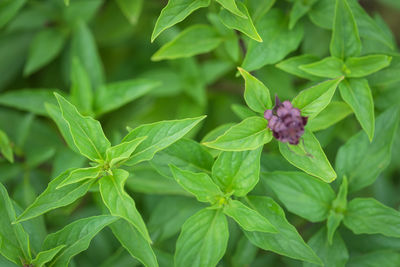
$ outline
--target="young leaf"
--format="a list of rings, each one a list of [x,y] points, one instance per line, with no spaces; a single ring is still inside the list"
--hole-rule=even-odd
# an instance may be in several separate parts
[[[330,102],[335,92],[338,85],[343,80],[343,76],[333,80],[329,80],[318,84],[302,91],[294,98],[292,103],[294,107],[299,108],[303,116],[309,117],[310,120],[319,114]]]
[[[368,83],[367,79],[355,79],[351,78],[343,81],[339,86],[340,93],[343,99],[353,110],[357,119],[368,136],[371,142],[374,136],[375,125],[374,104],[371,90]]]
[[[390,65],[392,57],[384,55],[369,55],[367,56],[351,58],[347,58],[345,62],[346,70],[346,77],[353,78],[358,78],[366,76],[376,72]]]
[[[302,138],[304,141],[304,145],[301,141],[299,145],[292,145],[285,143],[279,142],[279,149],[281,153],[291,164],[300,169],[313,176],[317,177],[321,179],[325,182],[329,183],[336,179],[336,174],[320,145],[317,139],[310,131],[306,130]]]
[[[292,57],[282,61],[276,65],[276,67],[284,71],[302,78],[310,80],[315,80],[319,79],[319,78],[304,71],[299,68],[301,65],[305,65],[310,64],[317,61],[318,57],[308,54]]]
[[[244,98],[248,106],[254,111],[260,113],[264,113],[264,111],[272,107],[272,101],[271,101],[269,89],[260,81],[245,70],[241,68],[238,68],[242,76],[245,80],[245,89]]]
[[[151,38],[151,43],[165,30],[182,21],[193,12],[198,9],[209,6],[211,0],[169,0],[167,6],[162,10],[160,15],[157,20]]]
[[[78,57],[74,57],[72,61],[71,70],[71,100],[78,108],[81,112],[88,115],[92,114],[93,104],[94,103],[93,98],[93,93],[90,78],[86,70],[83,66]]]
[[[333,210],[332,209],[329,213],[326,224],[327,230],[327,236],[328,244],[331,245],[332,245],[333,241],[334,234],[335,234],[337,229],[340,225],[344,217],[344,215],[343,213],[339,213]]]
[[[339,233],[336,233],[334,237],[333,242],[330,244],[327,239],[326,229],[322,227],[318,232],[314,234],[308,242],[308,244],[322,260],[325,267],[345,267],[347,262],[349,258],[349,254],[345,244],[342,238]],[[302,266],[307,267],[313,267],[318,265],[306,263]]]
[[[47,28],[47,29],[40,31],[34,38],[31,44],[30,49],[29,55],[24,70],[24,75],[27,76],[33,73],[47,64],[55,58],[61,51],[63,47],[66,40],[66,34],[60,30],[55,28]]]
[[[221,42],[222,42],[222,38],[218,34],[216,30],[212,27],[207,25],[196,25],[189,27],[183,31],[171,41],[164,45],[152,56],[151,60],[156,61],[167,59],[173,59],[191,57],[200,54],[206,53],[211,51],[218,47]]]
[[[269,233],[278,233],[277,229],[264,217],[254,210],[248,207],[241,202],[236,200],[229,200],[228,204],[224,206],[224,213],[234,219],[244,230],[249,231],[255,231]]]
[[[349,202],[346,214],[343,220],[344,224],[356,234],[382,234],[386,236],[400,238],[400,228],[398,227],[400,224],[400,212],[384,205],[372,198],[355,198]]]
[[[94,180],[88,180],[65,186],[59,189],[55,189],[69,176],[70,170],[67,170],[59,176],[50,182],[44,192],[38,196],[34,202],[17,218],[17,222],[22,222],[34,218],[51,210],[68,205],[72,203],[79,198],[86,194],[94,182]]]
[[[244,120],[240,123],[233,126],[226,131],[223,135],[219,136],[216,140],[203,143],[206,146],[217,149],[227,151],[238,151],[253,150],[271,141],[272,137],[272,133],[267,127],[268,122],[264,118],[258,117],[251,117]]]
[[[1,240],[0,253],[5,257],[16,264],[20,266],[21,262],[31,262],[31,256],[29,242],[29,237],[20,223],[12,224],[16,219],[16,213],[11,199],[10,199],[6,188],[0,183],[0,210],[1,214],[0,219],[0,236]]]
[[[123,161],[128,159],[135,150],[140,143],[141,143],[147,138],[145,135],[144,137],[140,137],[132,140],[131,141],[123,142],[115,146],[108,148],[106,152],[106,161],[109,165],[111,169],[115,164],[117,164],[123,162]]]
[[[130,159],[124,164],[129,165],[134,165],[140,162],[152,159],[155,153],[169,146],[184,136],[200,122],[206,117],[202,116],[200,117],[177,120],[163,121],[150,124],[141,125],[130,132],[123,140],[125,142],[130,141],[139,137],[148,136],[137,148]]]
[[[5,158],[10,162],[12,163],[14,162],[14,158],[12,149],[10,141],[6,133],[1,130],[0,131],[0,151]]]
[[[396,267],[400,265],[400,253],[393,251],[388,250],[388,251],[382,250],[384,251],[375,251],[360,255],[352,256],[350,260],[346,266],[351,267],[367,266],[374,267],[378,267],[382,266],[389,267]]]
[[[226,9],[231,12],[231,13],[236,15],[240,17],[247,18],[246,14],[245,14],[241,11],[239,9],[236,4],[235,0],[215,0],[219,3]]]
[[[57,99],[64,119],[68,124],[71,135],[76,146],[79,150],[82,155],[93,161],[105,159],[105,152],[111,145],[107,138],[105,136],[102,129],[101,124],[97,121],[90,117],[85,117],[81,115],[75,107],[64,98],[58,94],[55,94]]]
[[[98,116],[109,112],[119,108],[132,101],[144,95],[160,85],[160,82],[143,79],[134,79],[125,81],[117,82],[101,86],[97,92],[95,96],[95,112]]]
[[[138,22],[140,14],[142,10],[144,1],[142,0],[117,0],[117,3],[122,12],[129,21],[131,24],[135,24]]]
[[[241,197],[246,196],[255,186],[259,182],[260,164],[260,159],[262,148],[259,148],[254,150],[237,152],[221,152],[214,164],[212,170],[212,178],[225,193],[231,193],[236,196]]]
[[[262,178],[288,210],[312,222],[317,222],[325,220],[328,215],[331,203],[335,197],[334,191],[331,189],[330,185],[313,177],[301,172],[272,172],[270,173],[262,173]]]
[[[219,14],[219,16],[223,24],[230,29],[238,30],[254,40],[258,42],[262,42],[263,41],[259,34],[258,33],[256,28],[253,23],[249,13],[245,5],[241,2],[237,2],[238,7],[240,11],[244,14],[245,14],[245,17],[235,15],[225,9],[222,9]]]
[[[311,75],[318,76],[316,77],[330,78],[335,79],[344,75],[342,71],[343,69],[343,61],[335,57],[328,57],[319,61],[308,64],[302,65],[299,66],[299,69]]]
[[[264,197],[253,197],[249,197],[249,205],[260,214],[271,222],[279,232],[277,233],[245,232],[246,237],[255,245],[265,250],[269,250],[282,255],[296,259],[322,265],[322,262],[309,246],[304,241],[297,231],[295,227],[290,224],[285,217],[284,212],[280,206],[270,198]]]
[[[339,226],[343,218],[347,208],[347,202],[348,184],[347,177],[343,175],[342,182],[342,183],[339,189],[337,196],[333,201],[331,206],[331,210],[327,220],[327,234],[328,244],[332,244],[333,237],[336,230]]]
[[[227,246],[229,236],[227,220],[221,210],[203,209],[192,216],[185,222],[176,244],[175,261],[175,267],[185,267],[190,266],[194,267],[209,266],[216,266],[225,253]]]
[[[103,171],[101,166],[94,166],[96,167],[82,168],[76,169],[70,172],[68,176],[56,187],[56,190],[63,187],[68,185],[77,183],[86,180],[95,179],[99,177],[102,171]]]
[[[219,188],[206,173],[194,173],[189,171],[185,171],[178,168],[172,165],[171,166],[171,171],[173,174],[176,181],[187,191],[196,196],[197,200],[203,202],[209,202],[213,204],[217,202],[221,198],[223,197],[223,194]]]
[[[112,215],[123,218],[136,228],[141,235],[148,241],[146,242],[152,243],[145,224],[140,214],[137,209],[134,201],[124,190],[124,186],[129,174],[126,170],[117,169],[113,171],[113,175],[108,176],[104,177],[99,180],[100,193],[104,203]]]
[[[316,117],[309,121],[306,127],[313,132],[323,130],[335,124],[345,118],[352,113],[352,109],[346,103],[338,101],[331,101],[325,109],[320,112]]]
[[[87,249],[92,239],[105,227],[119,219],[115,217],[106,215],[95,216],[78,220],[73,222],[57,232],[48,235],[44,242],[43,247],[44,251],[61,245],[65,245],[65,247],[52,261],[49,265],[52,266],[67,266],[69,263],[72,257]]]
[[[138,260],[142,263],[147,267],[158,267],[157,259],[153,251],[151,246],[148,242],[133,225],[123,220],[119,220],[109,225],[114,235],[119,241],[124,248],[128,251],[130,255]]]
[[[334,19],[332,35],[330,46],[330,52],[332,56],[343,59],[354,56],[356,56],[360,53],[361,49],[361,43],[356,22],[352,12],[346,0],[336,0],[335,12]]]
[[[45,264],[51,261],[66,245],[63,244],[47,250],[39,252],[35,259],[31,262],[33,266],[37,267],[41,267],[45,266]]]

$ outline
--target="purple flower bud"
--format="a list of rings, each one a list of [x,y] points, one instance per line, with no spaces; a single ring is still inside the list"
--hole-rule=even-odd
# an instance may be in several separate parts
[[[307,123],[308,118],[301,116],[300,110],[298,108],[294,108],[289,101],[285,101],[282,103],[276,95],[275,102],[275,108],[264,111],[264,117],[268,122],[268,126],[272,131],[275,138],[284,143],[287,142],[293,145],[297,145],[301,137],[304,133],[304,127]]]

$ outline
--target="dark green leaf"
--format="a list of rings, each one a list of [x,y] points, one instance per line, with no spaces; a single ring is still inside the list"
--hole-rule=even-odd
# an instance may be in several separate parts
[[[71,70],[71,100],[78,108],[81,112],[88,115],[92,115],[93,109],[93,104],[94,102],[93,97],[93,93],[90,78],[86,70],[83,66],[81,62],[78,57],[74,57],[72,61]]]
[[[118,4],[121,10],[131,24],[135,24],[138,22],[140,14],[142,10],[144,1],[142,0],[117,0],[117,4]]]
[[[374,251],[361,255],[359,255],[352,257],[346,266],[351,267],[357,267],[361,266],[370,267],[379,267],[383,266],[388,267],[396,267],[400,265],[400,253],[393,251]]]
[[[6,133],[1,130],[0,131],[0,151],[3,156],[11,163],[13,163],[14,162],[14,158],[12,149],[10,141]]]

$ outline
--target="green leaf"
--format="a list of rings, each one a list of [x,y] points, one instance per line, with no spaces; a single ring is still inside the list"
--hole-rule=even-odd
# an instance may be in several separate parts
[[[118,5],[122,12],[129,21],[131,24],[135,24],[139,21],[139,17],[142,10],[144,1],[142,0],[116,0]]]
[[[216,140],[212,141],[204,142],[203,144],[211,148],[227,151],[238,151],[253,150],[271,141],[272,137],[271,131],[267,127],[268,122],[264,118],[258,117],[251,117],[244,120],[240,123],[233,126],[227,130],[223,135],[219,136]]]
[[[320,112],[316,117],[309,121],[306,128],[313,132],[323,130],[335,124],[345,118],[352,113],[352,109],[346,103],[338,101],[331,101],[325,109]]]
[[[340,93],[344,101],[351,107],[355,114],[355,115],[361,126],[367,134],[370,141],[374,138],[375,125],[374,104],[371,90],[368,83],[367,79],[357,79],[351,78],[343,81],[339,86]]]
[[[16,213],[11,199],[10,199],[6,188],[0,182],[0,213],[1,211],[0,220],[0,236],[1,242],[0,249],[0,253],[5,257],[18,265],[31,261],[31,257],[29,241],[29,237],[20,223],[13,223],[16,219]]]
[[[330,52],[332,56],[343,59],[354,56],[356,56],[360,53],[361,49],[361,43],[356,22],[353,14],[346,0],[336,0],[335,12],[333,26],[332,36],[330,46]]]
[[[152,159],[155,153],[167,147],[183,137],[200,122],[206,117],[202,116],[200,117],[178,120],[162,121],[150,124],[141,125],[130,132],[123,140],[125,142],[130,141],[139,137],[148,136],[137,148],[130,159],[124,164],[129,165],[134,165],[140,162],[150,160]]]
[[[304,71],[299,68],[301,65],[306,65],[317,61],[318,57],[308,54],[292,57],[282,61],[276,65],[276,67],[284,71],[296,76],[306,79],[311,80],[315,80],[319,78],[315,76],[308,73]]]
[[[357,191],[373,183],[377,177],[390,163],[393,140],[394,140],[397,127],[399,123],[399,111],[397,107],[394,107],[387,110],[378,117],[376,121],[376,130],[374,138],[371,144],[365,132],[361,131],[348,140],[346,144],[341,147],[338,151],[336,159],[336,169],[340,177],[341,176],[347,175],[349,183],[349,190],[352,192]]]
[[[351,58],[347,58],[345,62],[346,69],[345,74],[346,72],[346,77],[357,78],[363,77],[369,75],[378,71],[390,65],[392,57],[384,55],[369,55],[367,56]]]
[[[0,8],[0,28],[4,27],[18,12],[25,4],[28,0],[4,0],[6,1],[2,1]]]
[[[93,93],[90,78],[86,70],[83,66],[78,57],[74,57],[72,61],[71,70],[71,100],[78,108],[82,113],[90,115],[92,114],[93,104],[94,102],[93,97]]]
[[[332,210],[329,213],[327,220],[326,227],[327,225],[327,236],[328,244],[331,245],[332,245],[334,235],[337,229],[340,225],[344,217],[344,214],[342,213],[337,213],[336,211]]]
[[[262,148],[255,149],[255,150],[236,152],[221,152],[214,164],[212,170],[212,175],[213,179],[222,190],[226,193],[231,193],[236,196],[241,197],[245,196],[255,187],[259,180],[260,168],[260,160]]]
[[[322,227],[318,232],[314,234],[308,242],[308,244],[322,260],[325,267],[345,267],[347,262],[349,258],[349,254],[347,250],[346,246],[342,238],[339,233],[335,234],[332,244],[329,244],[327,238],[326,229]],[[306,263],[302,266],[307,267],[312,267],[318,265]]]
[[[236,200],[229,200],[226,206],[225,205],[223,210],[225,214],[229,216],[235,220],[244,230],[249,231],[255,231],[269,233],[278,233],[277,229],[264,217],[254,210],[248,207],[241,202]]]
[[[109,112],[119,108],[140,97],[141,97],[155,88],[159,86],[161,82],[144,79],[132,79],[134,80],[129,80],[117,82],[105,85],[99,88],[98,92],[95,96],[95,112],[98,116]]]
[[[1,130],[0,131],[0,151],[5,158],[11,163],[13,163],[14,162],[14,158],[10,140],[9,139],[6,133]]]
[[[339,226],[344,217],[347,207],[348,182],[346,176],[343,176],[342,181],[342,183],[339,189],[338,193],[336,197],[333,201],[331,206],[331,210],[327,220],[327,237],[329,244],[332,244],[333,237],[336,230]]]
[[[79,150],[82,155],[93,161],[99,160],[103,160],[105,157],[105,152],[111,145],[107,138],[105,136],[102,129],[101,124],[97,121],[90,117],[85,117],[80,114],[76,108],[64,98],[58,94],[55,94],[61,110],[63,118],[68,124],[71,135],[76,146]]]
[[[148,242],[133,225],[123,220],[119,220],[110,225],[110,227],[114,235],[119,241],[124,248],[128,251],[130,255],[138,260],[142,263],[147,267],[157,267],[158,265],[156,257],[153,251],[151,246]]]
[[[65,247],[52,261],[48,266],[68,266],[69,263],[72,257],[87,249],[92,239],[105,227],[116,221],[118,218],[106,215],[95,216],[78,220],[66,226],[60,230],[47,236],[43,245],[44,251],[61,245],[65,245]]]
[[[314,0],[306,1],[296,0],[294,3],[292,8],[290,12],[289,29],[293,29],[299,19],[301,19],[312,7],[312,5],[318,0]]]
[[[167,6],[162,10],[160,15],[157,20],[151,38],[151,43],[165,30],[184,20],[188,16],[197,9],[209,6],[211,0],[169,0]]]
[[[266,41],[261,43],[251,40],[249,41],[248,50],[241,67],[249,71],[253,71],[269,64],[274,64],[280,61],[284,58],[291,52],[297,49],[303,37],[303,25],[299,24],[291,30],[288,29],[288,22],[286,17],[283,12],[277,9],[272,9],[257,21],[256,26],[262,39]]]
[[[101,166],[94,166],[96,167],[82,168],[76,169],[70,172],[68,176],[55,188],[58,189],[68,185],[77,183],[86,180],[94,179],[98,178],[103,170]]]
[[[310,120],[319,114],[322,110],[326,108],[330,102],[335,92],[338,85],[343,80],[343,76],[333,80],[329,80],[318,84],[302,91],[294,98],[292,102],[293,106],[300,109],[303,116],[309,117]]]
[[[349,202],[346,214],[343,221],[346,226],[356,234],[382,234],[386,236],[400,238],[400,229],[398,226],[400,223],[400,212],[392,208],[386,206],[372,198],[355,198]]]
[[[346,266],[351,267],[367,266],[370,267],[378,267],[382,266],[389,267],[395,267],[400,265],[400,253],[393,251],[375,251],[364,254],[352,256],[350,260]],[[397,3],[399,2],[395,2],[393,3]]]
[[[272,108],[272,101],[271,101],[269,89],[260,81],[245,70],[241,68],[238,68],[242,76],[245,80],[245,89],[244,98],[248,106],[254,111],[260,113],[264,113],[268,109]]]
[[[383,86],[391,85],[395,83],[400,81],[400,77],[398,74],[400,70],[400,56],[398,55],[394,55],[396,56],[392,56],[392,58],[390,66],[368,77],[369,82],[372,87]]]
[[[249,37],[258,42],[263,42],[263,40],[258,33],[256,28],[254,25],[250,15],[245,5],[241,2],[237,2],[237,5],[239,9],[245,16],[245,17],[232,14],[232,13],[225,9],[222,9],[219,14],[221,21],[224,25],[230,29],[238,30]]]
[[[253,196],[249,198],[249,203],[251,207],[271,222],[279,232],[277,233],[245,232],[246,237],[255,245],[265,250],[272,251],[279,254],[296,259],[322,265],[322,262],[309,246],[304,241],[297,231],[295,227],[288,222],[282,209],[279,205],[270,198],[264,197],[257,197]]]
[[[137,209],[134,201],[124,190],[124,186],[129,174],[126,170],[117,169],[113,171],[113,175],[108,176],[104,177],[99,180],[100,193],[104,203],[112,215],[123,218],[136,228],[141,235],[147,240],[147,242],[151,243],[151,239],[148,232],[145,224],[140,214]]]
[[[44,192],[38,196],[32,204],[17,218],[17,222],[22,222],[34,218],[51,210],[61,207],[66,206],[72,203],[87,193],[90,188],[94,182],[94,180],[88,180],[73,184],[57,189],[56,188],[69,176],[70,170],[68,170],[63,173],[50,182]]]
[[[291,164],[300,169],[311,175],[319,178],[325,182],[329,183],[336,179],[337,176],[335,172],[321,147],[319,142],[317,139],[310,131],[306,129],[304,134],[301,140],[304,140],[304,145],[301,141],[299,145],[291,145],[287,143],[283,143],[279,142],[279,149],[281,153]]]
[[[140,143],[141,143],[147,138],[145,135],[144,137],[140,137],[127,142],[123,142],[119,144],[109,148],[106,152],[106,161],[109,165],[111,169],[114,165],[123,163],[123,161],[129,159],[129,158],[135,150]]]
[[[312,222],[317,222],[325,220],[327,218],[330,208],[331,202],[335,199],[335,194],[330,185],[313,177],[301,172],[288,172],[278,171],[280,172],[262,173],[262,178],[288,210]]]
[[[225,253],[227,246],[229,236],[227,220],[221,210],[203,209],[192,216],[185,222],[176,244],[175,261],[175,267],[185,267],[190,266],[194,267],[209,266],[216,266]]]
[[[54,28],[50,28],[41,31],[35,36],[31,44],[29,54],[24,70],[24,75],[27,76],[35,72],[39,69],[46,65],[54,59],[61,51],[63,47],[66,40],[66,34],[58,29]]]
[[[223,194],[219,188],[207,174],[203,173],[194,173],[189,171],[185,171],[180,169],[175,166],[171,165],[171,170],[177,183],[181,185],[185,190],[196,196],[197,200],[201,202],[209,202],[213,204],[217,202],[222,198],[223,198]]]
[[[239,10],[239,8],[238,8],[235,0],[216,0],[218,3],[222,5],[222,6],[233,14],[247,19],[247,18],[246,14]]]
[[[237,116],[241,119],[243,120],[250,117],[257,116],[257,113],[256,113],[246,106],[245,105],[237,104],[232,104],[231,107],[232,110],[235,114]]]
[[[216,30],[212,27],[207,25],[194,25],[187,28],[183,31],[171,41],[162,46],[152,57],[151,60],[156,61],[167,59],[173,59],[191,57],[200,54],[206,53],[211,51],[218,47],[222,41],[222,38],[218,34]]]
[[[52,248],[51,248],[47,250],[39,252],[35,259],[31,262],[32,265],[36,267],[41,267],[45,266],[45,264],[51,261],[62,249],[66,247],[67,246],[63,244],[56,247]]]
[[[335,57],[327,57],[320,61],[315,62],[313,63],[302,65],[299,66],[299,69],[309,74],[319,77],[336,79],[337,78],[344,75],[343,71],[342,73],[343,67],[343,61]]]

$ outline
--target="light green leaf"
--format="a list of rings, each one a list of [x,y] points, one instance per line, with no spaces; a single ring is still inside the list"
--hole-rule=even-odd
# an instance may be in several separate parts
[[[400,238],[400,228],[398,227],[400,224],[400,212],[392,208],[386,206],[372,198],[355,198],[349,202],[346,214],[343,220],[344,224],[356,234],[382,234],[386,236]]]
[[[361,49],[361,43],[356,22],[353,13],[348,4],[346,0],[336,0],[335,12],[333,26],[332,36],[330,46],[330,52],[332,56],[343,59],[354,56],[356,56],[360,53]]]
[[[257,116],[257,113],[256,113],[246,106],[245,105],[237,104],[232,104],[231,107],[232,110],[239,118],[243,120],[247,118]]]
[[[185,190],[196,196],[197,200],[203,202],[209,202],[213,204],[217,203],[222,197],[223,199],[223,194],[219,188],[207,174],[203,173],[197,173],[186,171],[180,169],[175,166],[171,165],[171,170],[177,183],[181,185]]]
[[[229,236],[227,220],[221,210],[203,209],[188,219],[184,224],[176,244],[175,261],[175,267],[185,267],[190,266],[195,267],[210,266],[216,266],[225,253],[227,246]]]
[[[342,180],[342,184],[340,186],[338,193],[336,197],[333,201],[331,206],[331,210],[327,220],[327,234],[328,244],[332,244],[333,237],[336,230],[339,226],[346,212],[347,206],[348,183],[347,177],[343,176]]]
[[[284,71],[302,78],[310,80],[314,80],[319,79],[319,78],[304,71],[299,68],[302,65],[306,65],[317,61],[318,59],[319,58],[313,55],[305,54],[298,56],[292,57],[282,61],[276,65],[276,67]]]
[[[279,149],[281,153],[291,164],[300,169],[311,175],[319,178],[325,182],[329,183],[336,179],[336,174],[320,145],[319,141],[317,139],[310,131],[306,129],[304,134],[302,138],[304,141],[304,145],[301,141],[299,145],[291,145],[287,143],[283,143],[279,142]]]
[[[145,224],[141,216],[136,207],[134,200],[125,192],[124,187],[127,177],[128,179],[129,174],[126,170],[117,169],[113,171],[113,175],[108,176],[104,177],[99,180],[100,193],[104,203],[107,207],[111,214],[114,216],[120,217],[124,219],[137,229],[140,234],[147,240],[147,242],[151,243],[151,240]]]
[[[327,236],[328,244],[331,245],[332,245],[334,235],[337,229],[340,225],[344,217],[344,214],[342,213],[337,213],[336,211],[332,210],[329,213],[326,224],[327,228]]]
[[[24,6],[27,1],[28,0],[4,0],[6,1],[2,1],[0,8],[0,28],[4,27],[15,15],[17,15],[19,10]]]
[[[65,245],[65,247],[52,261],[48,266],[68,266],[69,263],[72,257],[87,249],[92,239],[105,227],[116,221],[118,218],[106,215],[95,216],[78,220],[66,226],[60,230],[47,236],[43,245],[44,251],[61,245]]]
[[[323,130],[335,124],[345,118],[352,113],[352,109],[346,103],[338,101],[331,101],[325,109],[320,112],[317,116],[308,122],[306,128],[313,132]]]
[[[259,180],[260,168],[260,158],[262,149],[261,147],[255,150],[236,152],[221,152],[214,164],[212,170],[212,178],[225,193],[231,193],[236,196],[241,197],[245,196],[255,187]]]
[[[13,223],[16,219],[16,213],[12,201],[9,196],[6,188],[0,182],[0,238],[1,240],[0,253],[5,257],[20,266],[21,262],[31,262],[31,257],[29,241],[29,237],[20,223]]]
[[[347,250],[346,246],[342,238],[339,233],[336,233],[334,237],[333,242],[329,245],[327,238],[326,229],[322,227],[318,232],[314,234],[308,242],[308,244],[315,252],[320,258],[322,260],[325,267],[345,267],[347,262],[349,258],[349,254]],[[319,265],[312,264],[306,263],[302,267],[314,267]]]
[[[355,114],[355,115],[361,126],[367,134],[370,141],[374,138],[375,125],[374,104],[371,90],[368,83],[367,79],[355,79],[351,78],[343,81],[339,86],[340,93],[344,101],[351,107]]]
[[[61,183],[69,176],[70,170],[63,173],[59,176],[50,182],[44,192],[38,196],[34,202],[17,218],[17,222],[22,222],[34,218],[51,210],[61,207],[66,206],[72,203],[79,198],[86,194],[94,182],[94,180],[90,180],[84,181],[66,186],[59,189],[56,189],[60,183]]]
[[[61,110],[63,118],[68,124],[71,135],[76,146],[79,150],[82,155],[93,161],[100,160],[104,159],[106,150],[111,146],[110,142],[108,140],[105,136],[102,129],[101,124],[97,121],[90,117],[85,117],[80,114],[76,108],[64,98],[58,94],[55,94]]]
[[[63,244],[58,246],[57,247],[51,248],[47,250],[39,252],[35,259],[31,262],[35,267],[41,267],[45,266],[45,264],[51,261],[62,249],[66,247],[67,246]]]
[[[262,178],[288,210],[312,222],[317,222],[325,220],[327,218],[330,208],[331,202],[335,199],[335,194],[330,185],[313,177],[301,172],[288,172],[278,171],[280,172],[262,173]]]
[[[255,231],[269,233],[278,233],[277,229],[264,217],[254,210],[245,205],[241,202],[236,200],[229,200],[226,206],[225,205],[223,210],[225,214],[229,216],[235,220],[244,230],[249,231]]]
[[[400,70],[400,55],[394,55],[396,56],[392,56],[392,58],[390,66],[382,70],[377,73],[375,73],[368,77],[368,80],[371,86],[374,87],[391,85],[395,83],[400,81],[400,75],[398,75],[398,74]]]
[[[214,28],[207,25],[194,25],[189,27],[183,31],[171,41],[164,45],[152,56],[151,60],[156,61],[167,59],[173,59],[191,57],[200,54],[206,53],[211,51],[218,47],[222,40],[222,39]]]
[[[346,71],[345,69],[346,77],[357,78],[363,77],[369,75],[378,71],[390,65],[392,57],[384,55],[368,55],[368,56],[349,58],[346,59],[345,63]]]
[[[14,158],[10,140],[9,139],[6,133],[1,130],[0,131],[0,151],[5,158],[11,163],[13,163],[14,162]]]
[[[324,109],[325,109],[330,102],[335,92],[338,85],[343,80],[343,76],[333,80],[329,80],[318,84],[302,91],[294,98],[292,102],[293,106],[300,109],[303,116],[309,117],[310,120],[316,116]]]
[[[122,12],[129,21],[132,24],[136,24],[142,11],[144,1],[142,0],[116,0],[118,5]]]
[[[315,62],[313,63],[302,65],[299,66],[299,69],[307,73],[318,77],[329,78],[335,79],[344,75],[343,71],[342,73],[343,67],[343,61],[335,57],[327,57],[320,61]]]
[[[349,190],[352,192],[359,190],[373,183],[381,172],[389,165],[392,152],[392,146],[398,124],[399,124],[399,111],[397,107],[394,107],[387,110],[378,117],[376,121],[376,130],[374,138],[371,144],[365,132],[361,131],[350,139],[338,151],[336,159],[336,169],[340,177],[341,176],[347,175],[349,183]]]
[[[167,6],[162,10],[160,15],[157,20],[152,34],[151,41],[152,42],[165,30],[182,21],[193,12],[198,9],[209,6],[211,0],[169,0]]]
[[[152,159],[155,153],[167,147],[183,137],[185,135],[206,117],[202,116],[200,117],[178,120],[162,121],[150,124],[141,125],[130,132],[123,140],[125,142],[130,141],[139,137],[148,136],[137,148],[130,159],[124,164],[129,165],[134,165],[140,162]]]
[[[232,13],[225,9],[222,9],[219,14],[219,16],[223,24],[230,29],[238,30],[249,37],[258,42],[263,42],[263,40],[258,33],[256,27],[255,27],[248,11],[245,5],[241,2],[237,2],[238,9],[245,15],[245,17],[232,14]]]
[[[240,123],[233,126],[227,130],[223,135],[219,136],[216,140],[212,141],[204,142],[203,144],[208,147],[226,151],[238,151],[253,150],[271,141],[272,137],[272,133],[267,127],[268,122],[264,118],[258,117],[251,117],[244,120]]]
[[[144,137],[140,137],[127,142],[123,142],[119,144],[109,148],[106,152],[106,161],[109,165],[111,169],[115,164],[119,164],[130,157],[137,147],[141,143],[147,138],[145,135]]]
[[[117,82],[105,85],[99,88],[98,92],[95,96],[95,112],[98,116],[109,112],[119,108],[128,103],[144,95],[160,85],[160,82],[143,79],[136,79],[130,80]]]
[[[270,198],[264,197],[257,197],[253,196],[249,198],[249,205],[272,223],[279,232],[277,233],[245,232],[246,237],[255,245],[265,250],[271,251],[285,256],[300,260],[314,263],[322,265],[322,262],[309,246],[304,241],[294,226],[289,223],[285,217],[284,212],[280,206]]]
[[[350,260],[346,266],[349,267],[357,267],[362,266],[375,267],[379,267],[383,266],[388,267],[396,267],[400,265],[400,253],[393,251],[388,251],[382,250],[384,251],[376,251],[370,252],[365,254],[352,256]],[[399,3],[397,2],[392,2],[395,3]]]
[[[256,26],[261,37],[265,41],[261,43],[251,40],[249,42],[248,49],[241,67],[249,71],[253,71],[269,64],[274,64],[280,61],[284,58],[291,52],[297,49],[303,37],[303,25],[299,23],[291,30],[288,29],[288,22],[287,18],[283,13],[283,12],[277,9],[273,9],[264,15],[257,21]]]
[[[239,8],[238,8],[235,0],[215,0],[219,3],[226,9],[231,12],[231,13],[236,15],[240,17],[247,18],[246,14],[239,10]]]
[[[148,242],[133,225],[123,220],[119,220],[110,225],[110,227],[114,235],[119,241],[124,248],[128,251],[130,255],[138,260],[142,263],[147,267],[157,267],[158,265],[156,257],[151,246]]]
[[[103,170],[101,166],[97,166],[93,167],[83,168],[76,169],[70,172],[68,176],[56,187],[56,190],[68,185],[77,183],[86,180],[94,179],[98,178]]]
[[[272,108],[272,101],[271,101],[269,89],[260,81],[245,70],[241,68],[238,68],[241,74],[245,81],[245,89],[244,98],[248,106],[254,111],[260,113],[264,113],[268,109]]]
[[[93,93],[90,78],[86,70],[83,66],[78,57],[74,57],[72,61],[71,70],[71,100],[78,108],[83,114],[91,115],[93,110],[93,104],[94,102],[93,97]]]

